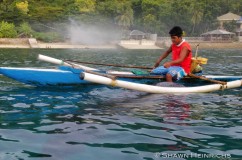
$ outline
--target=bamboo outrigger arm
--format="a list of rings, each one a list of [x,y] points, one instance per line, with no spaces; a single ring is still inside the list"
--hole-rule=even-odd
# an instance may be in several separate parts
[[[240,87],[242,86],[242,79],[229,82],[228,81],[226,85],[218,84],[214,84],[202,86],[194,87],[163,87],[151,85],[135,83],[134,82],[130,82],[119,80],[113,80],[109,78],[92,74],[83,72],[80,75],[83,80],[95,83],[107,85],[124,88],[134,90],[151,93],[203,93],[221,90]]]

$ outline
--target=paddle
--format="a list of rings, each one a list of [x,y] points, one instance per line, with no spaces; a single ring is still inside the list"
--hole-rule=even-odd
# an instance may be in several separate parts
[[[39,54],[38,56],[38,60],[39,60],[55,64],[59,65],[70,66],[68,67],[73,67],[73,65],[79,67],[80,67],[86,70],[97,70],[97,69],[81,65],[72,63],[70,64],[71,63],[67,63],[61,60],[47,56]]]
[[[191,73],[189,73],[188,76],[198,79],[204,80],[207,81],[214,83],[225,85],[227,84],[227,82],[215,80],[207,78],[203,76],[198,76]]]
[[[198,54],[198,52],[199,42],[196,47],[195,58],[197,58]]]
[[[94,72],[99,70],[92,68],[80,65],[73,63],[66,62],[61,60],[46,56],[39,54],[38,57],[38,59],[44,61],[55,64],[68,66],[71,67],[80,69],[85,70],[83,71],[89,73],[102,76],[107,77],[114,80],[116,79],[116,77],[111,75],[110,75],[96,72]]]
[[[71,62],[83,64],[90,64],[97,65],[110,66],[119,67],[128,68],[132,68],[147,69],[154,69],[152,67],[140,66],[133,66],[125,65],[111,64],[98,63],[94,62],[85,62],[81,61],[69,60],[65,60],[65,62]]]

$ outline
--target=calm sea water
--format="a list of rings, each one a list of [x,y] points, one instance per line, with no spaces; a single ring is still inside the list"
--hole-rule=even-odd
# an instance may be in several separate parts
[[[92,86],[71,88],[39,88],[26,85],[7,78],[1,75],[0,80],[0,160],[26,160],[30,159],[57,160],[121,160],[125,159],[130,160],[189,159],[242,159],[242,89],[240,88],[204,94],[184,94],[180,95],[166,94],[147,94],[123,89],[104,87],[97,88]],[[1,66],[22,67],[53,67],[53,65],[35,60],[38,53],[62,59],[70,59],[106,63],[113,63],[152,66],[156,59],[160,55],[160,51],[140,50],[131,51],[123,50],[101,50],[89,49],[79,50],[27,49],[0,49],[0,60]],[[199,54],[209,58],[209,64],[205,66],[205,74],[228,75],[242,75],[242,50],[201,50]]]

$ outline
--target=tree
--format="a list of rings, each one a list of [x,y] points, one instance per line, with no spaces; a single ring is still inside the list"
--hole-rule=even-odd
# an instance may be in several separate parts
[[[115,18],[115,22],[120,26],[124,28],[129,28],[133,23],[133,11],[131,7],[131,4],[128,2],[123,2],[123,3],[119,9],[117,11],[118,15]]]
[[[0,23],[0,38],[15,38],[17,35],[17,31],[15,29],[15,25],[12,23],[10,23],[3,21]]]
[[[117,9],[120,4],[116,1],[118,0],[104,0],[99,2],[98,2],[96,7],[97,11],[100,15],[108,17],[112,19],[112,18],[117,16]]]
[[[196,1],[192,3],[192,16],[191,21],[193,25],[192,29],[191,34],[194,34],[195,29],[196,25],[200,23],[203,17],[203,11],[204,13],[203,8],[204,8],[201,3],[200,3]]]
[[[224,23],[224,26],[225,30],[232,32],[235,32],[237,28],[237,24],[236,21],[231,21],[233,22],[228,22]]]
[[[121,26],[124,30],[124,28],[145,30],[150,32],[154,32],[166,36],[169,29],[176,25],[180,26],[186,31],[188,35],[197,35],[210,30],[216,29],[218,26],[216,18],[228,12],[231,12],[242,16],[242,0],[171,0],[94,0],[0,0],[0,21],[3,21],[13,23],[18,26],[24,22],[28,22],[34,30],[37,30],[36,24],[44,24],[52,27],[58,23],[58,28],[61,25],[65,26],[69,23],[68,19],[71,18],[89,24],[101,25],[105,26],[110,25]],[[41,26],[43,32],[46,29]]]
[[[26,36],[27,37],[31,37],[34,32],[31,27],[27,22],[23,22],[18,29],[18,32],[22,35]]]
[[[147,0],[143,0],[141,6],[142,4],[142,12],[143,10],[142,18],[143,30],[145,30],[147,32],[151,32],[155,33],[159,32],[159,28],[160,28],[158,24],[160,24],[160,20],[159,18],[161,11],[161,0],[157,0],[151,1]]]
[[[9,22],[15,23],[19,23],[25,19],[25,17],[16,6],[16,2],[13,0],[3,0],[0,4],[0,14],[1,20],[3,20]]]
[[[149,14],[143,17],[143,21],[144,27],[146,31],[150,31],[155,32],[154,26],[155,27],[157,26],[155,25],[157,21],[155,16],[151,14]]]
[[[16,2],[16,6],[22,13],[27,15],[29,10],[28,7],[28,1],[23,1],[25,2]]]
[[[81,13],[87,13],[94,12],[95,10],[96,0],[75,0],[75,4],[78,8]]]
[[[62,16],[63,18],[64,16],[62,15],[64,10],[62,7],[48,6],[43,6],[41,7],[35,8],[30,10],[30,19],[34,21],[43,22],[41,23],[53,22],[57,22],[63,20]]]
[[[50,23],[54,23],[66,21],[70,15],[70,13],[75,14],[77,14],[76,10],[77,10],[75,5],[74,7],[74,0],[67,0],[63,1],[59,0],[43,0],[39,1],[33,0],[28,0],[29,8],[29,13],[28,22],[33,22]]]

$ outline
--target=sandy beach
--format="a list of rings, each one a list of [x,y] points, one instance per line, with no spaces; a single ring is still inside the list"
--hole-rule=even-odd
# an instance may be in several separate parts
[[[80,44],[62,43],[63,42],[55,43],[46,43],[35,40],[37,39],[19,38],[0,38],[0,48],[39,48],[58,49],[92,49],[96,48],[101,49],[116,49],[118,45],[114,44],[96,45],[84,45]]]
[[[78,45],[74,44],[60,43],[38,43],[38,47],[35,48],[41,48],[56,49],[60,48],[58,49],[92,49],[96,48],[101,49],[115,49],[117,48],[116,45]],[[29,44],[0,44],[0,48],[31,48]]]
[[[38,43],[39,48],[48,48],[52,49],[51,48],[55,49],[59,48],[60,49],[96,49],[94,48],[101,49],[115,49],[117,48],[116,45],[107,44],[103,45],[86,45],[76,44],[60,43]]]

